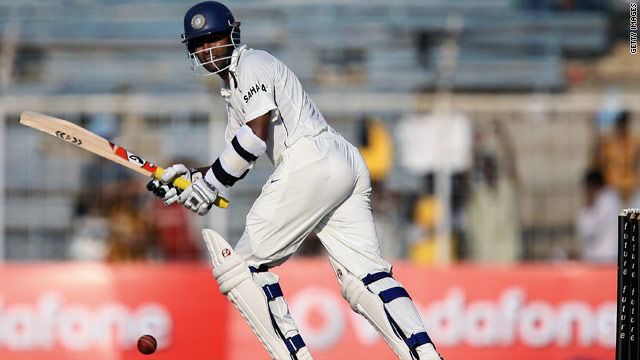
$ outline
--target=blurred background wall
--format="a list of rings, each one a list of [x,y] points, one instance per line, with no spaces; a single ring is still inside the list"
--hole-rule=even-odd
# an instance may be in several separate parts
[[[343,1],[235,0],[227,4],[241,23],[243,43],[268,50],[292,68],[332,126],[361,148],[374,177],[373,203],[383,255],[428,264],[462,261],[505,262],[584,259],[585,250],[576,219],[588,197],[584,180],[588,170],[599,169],[625,206],[640,206],[636,196],[635,139],[621,158],[630,160],[611,169],[606,166],[606,138],[614,135],[615,124],[625,113],[634,139],[640,118],[640,57],[629,53],[629,10],[627,1],[559,1],[463,0]],[[196,78],[190,70],[185,48],[180,42],[183,14],[192,3],[174,0],[148,1],[88,0],[70,1],[4,0],[0,2],[0,114],[3,118],[0,145],[4,149],[1,260],[55,260],[200,259],[199,228],[206,225],[221,230],[233,243],[241,234],[246,213],[272,168],[265,160],[228,194],[233,206],[198,220],[178,210],[167,210],[144,190],[146,179],[18,124],[18,115],[25,110],[34,110],[74,121],[163,166],[179,161],[194,165],[210,164],[223,146],[225,114],[217,77]],[[302,250],[303,256],[322,252],[313,236]],[[619,175],[631,167],[635,174]]]

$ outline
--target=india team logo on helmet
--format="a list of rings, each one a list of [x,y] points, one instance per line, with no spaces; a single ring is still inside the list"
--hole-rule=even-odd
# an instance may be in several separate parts
[[[191,25],[193,29],[198,30],[203,28],[205,24],[206,20],[204,16],[201,14],[196,14],[191,20]]]

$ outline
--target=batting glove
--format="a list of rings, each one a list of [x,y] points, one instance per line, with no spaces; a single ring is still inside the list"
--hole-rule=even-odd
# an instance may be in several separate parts
[[[181,193],[178,197],[178,202],[183,204],[187,208],[201,216],[207,214],[213,205],[214,202],[218,196],[219,191],[203,178],[201,178],[195,182]]]
[[[181,177],[190,182],[193,182],[203,177],[202,173],[194,168],[188,168],[182,164],[176,164],[167,168],[163,173],[160,180],[154,179],[147,184],[147,189],[152,192],[157,196],[163,199],[166,206],[169,206],[178,201],[178,196],[183,191],[180,189],[175,187],[172,183],[176,178]]]

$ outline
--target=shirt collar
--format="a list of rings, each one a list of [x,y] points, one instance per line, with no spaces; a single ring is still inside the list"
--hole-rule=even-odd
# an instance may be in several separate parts
[[[231,63],[229,69],[230,72],[236,73],[239,60],[241,55],[247,50],[247,46],[243,44],[236,48],[235,48],[232,54]]]
[[[247,49],[246,45],[243,44],[233,50],[232,54],[231,61],[229,68],[230,76],[230,81],[235,81],[236,76],[235,75],[237,70],[238,64],[240,57]],[[230,84],[223,83],[221,89],[221,95],[226,98],[231,96]]]

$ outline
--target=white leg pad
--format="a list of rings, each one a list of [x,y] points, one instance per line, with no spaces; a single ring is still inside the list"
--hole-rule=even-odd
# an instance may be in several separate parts
[[[419,360],[442,360],[442,358],[436,350],[434,345],[430,343],[428,343],[417,347],[416,350],[419,356]]]
[[[202,233],[214,266],[213,274],[219,284],[221,292],[230,299],[273,359],[280,360],[290,360],[292,357],[283,341],[274,330],[269,310],[267,298],[263,290],[254,281],[248,265],[219,234],[212,230],[204,229]],[[301,347],[295,355],[300,360],[313,360],[306,347]]]
[[[366,318],[389,345],[397,356],[402,360],[412,360],[412,356],[409,349],[402,339],[396,335],[387,317],[382,300],[367,289],[359,278],[349,273],[344,273],[341,278],[341,283],[342,295],[349,303],[352,309]]]
[[[392,326],[385,310],[385,306],[381,298],[369,290],[359,278],[345,271],[341,271],[341,288],[343,297],[347,300],[354,311],[364,316],[384,339],[400,360],[410,360],[415,359],[405,341],[398,336]],[[419,360],[442,360],[432,343],[425,343],[415,348]],[[410,307],[405,304],[405,312]],[[394,280],[394,283],[401,285]],[[413,304],[409,304],[412,309]],[[416,311],[415,316],[419,316]]]

